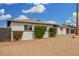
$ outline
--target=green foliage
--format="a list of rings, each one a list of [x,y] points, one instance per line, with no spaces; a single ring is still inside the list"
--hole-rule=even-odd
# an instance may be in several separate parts
[[[50,27],[52,28],[49,28],[48,32],[49,30],[49,36],[51,37],[55,37],[57,32],[57,29],[54,27]]]
[[[35,26],[34,31],[35,38],[43,38],[44,34],[45,34],[46,28],[45,26]]]
[[[24,31],[13,31],[13,38],[17,40],[21,39],[23,32]]]

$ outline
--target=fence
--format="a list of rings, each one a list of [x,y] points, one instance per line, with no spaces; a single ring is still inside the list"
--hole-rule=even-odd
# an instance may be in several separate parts
[[[11,41],[11,28],[0,28],[0,41]]]

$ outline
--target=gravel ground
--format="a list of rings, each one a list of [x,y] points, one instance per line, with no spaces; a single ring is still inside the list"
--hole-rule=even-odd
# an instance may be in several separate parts
[[[22,41],[8,42],[0,42],[0,55],[3,56],[78,56],[79,54],[79,36],[76,36],[76,38],[71,38],[74,36],[72,35],[67,35],[65,36],[58,36],[54,38],[44,39],[38,40],[40,39],[36,40],[30,40]]]

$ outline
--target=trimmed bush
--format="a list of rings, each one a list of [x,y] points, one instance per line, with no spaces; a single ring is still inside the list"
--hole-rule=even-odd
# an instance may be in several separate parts
[[[57,32],[57,29],[54,27],[50,27],[52,28],[49,28],[48,32],[49,30],[49,36],[51,37],[55,37]]]
[[[46,28],[45,26],[35,26],[34,31],[35,38],[43,38],[44,34],[45,34]]]
[[[17,40],[21,39],[23,32],[24,31],[13,31],[13,37],[16,41]]]

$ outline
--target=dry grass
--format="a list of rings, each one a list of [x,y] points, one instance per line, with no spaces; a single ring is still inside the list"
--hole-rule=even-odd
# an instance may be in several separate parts
[[[69,35],[65,36],[58,36],[54,38],[52,38],[41,40],[33,40],[23,41],[9,42],[0,42],[0,55],[5,55],[3,56],[10,55],[14,55],[12,56],[20,55],[24,56],[23,55],[25,56],[28,55],[31,56],[29,55],[33,56],[33,55],[37,56],[41,55],[39,56],[48,56],[57,55],[55,56],[59,55],[57,56],[66,55],[75,55],[73,56],[78,55],[79,55],[79,38],[77,35],[76,38],[72,38],[72,35]]]

